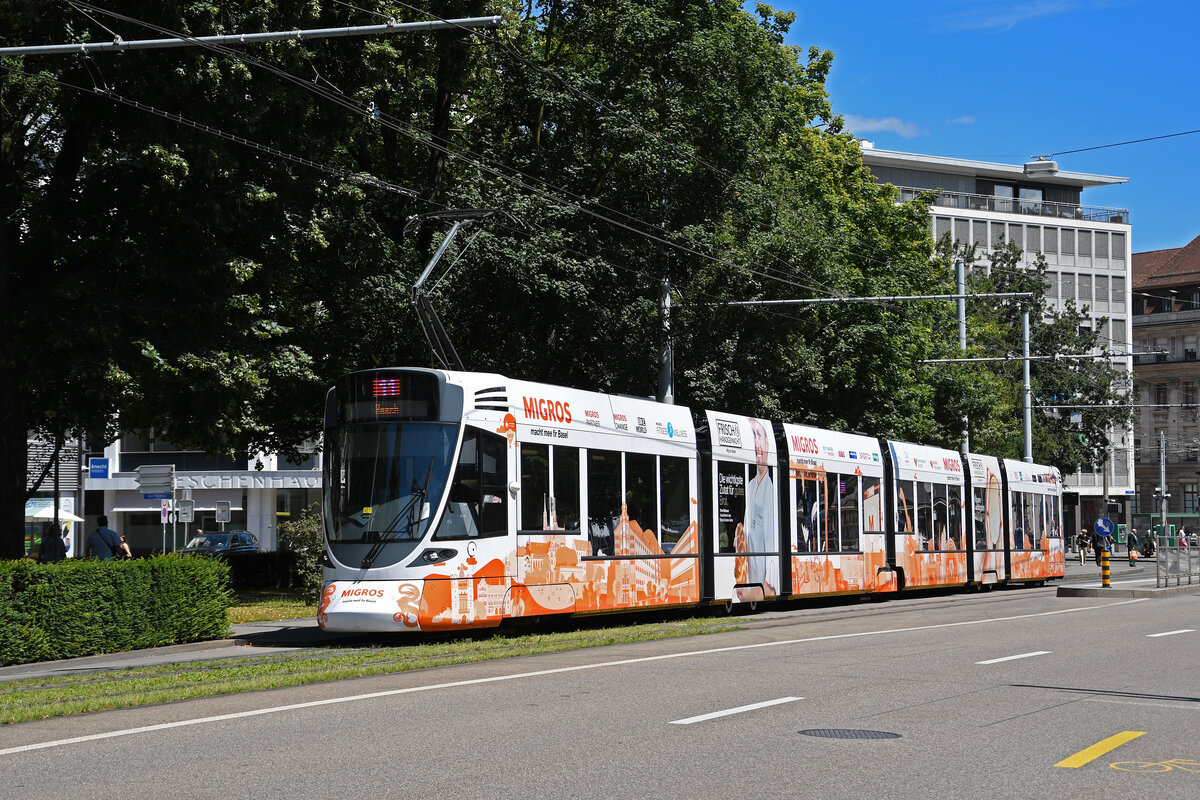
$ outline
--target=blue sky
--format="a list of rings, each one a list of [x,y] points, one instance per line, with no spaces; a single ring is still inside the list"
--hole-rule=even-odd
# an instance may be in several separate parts
[[[772,6],[798,14],[787,38],[789,44],[832,50],[836,57],[827,85],[835,111],[847,119],[849,129],[883,149],[1019,164],[1033,156],[1200,129],[1200,3],[1195,0],[909,0],[861,0],[852,4],[807,0],[775,0]],[[1129,178],[1129,183],[1084,190],[1083,203],[1131,210],[1133,252],[1182,247],[1200,234],[1200,133],[1163,140],[1056,156],[1060,169]]]

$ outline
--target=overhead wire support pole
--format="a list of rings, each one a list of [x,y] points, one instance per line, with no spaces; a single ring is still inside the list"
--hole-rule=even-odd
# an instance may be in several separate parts
[[[955,261],[956,275],[956,293],[961,296],[957,301],[959,344],[960,351],[965,354],[967,350],[966,282],[965,275],[965,263],[960,259]],[[965,464],[968,457],[970,448],[969,433],[969,418],[965,411],[962,416],[962,429],[960,445],[961,455]]]
[[[502,21],[500,15],[446,20],[436,20],[376,25],[253,33],[124,41],[119,37],[110,42],[92,42],[48,45],[0,47],[0,55],[26,56],[31,55],[72,54],[127,50],[167,49],[212,44],[244,44],[274,41],[318,39],[424,32],[457,28],[499,27]]]
[[[1030,322],[1028,310],[1023,310],[1022,315],[1023,398],[1024,462],[1033,463],[1032,444],[1032,395],[1030,375]]]

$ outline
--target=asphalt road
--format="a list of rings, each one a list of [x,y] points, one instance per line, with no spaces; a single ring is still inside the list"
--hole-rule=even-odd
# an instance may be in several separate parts
[[[1020,797],[1041,796],[1193,798],[1200,779],[1200,592],[1145,600],[1060,598],[1048,587],[773,612],[743,619],[745,630],[701,637],[562,653],[27,723],[0,728],[0,776],[7,796],[26,798],[101,798],[492,797],[728,798],[743,795],[837,798]]]

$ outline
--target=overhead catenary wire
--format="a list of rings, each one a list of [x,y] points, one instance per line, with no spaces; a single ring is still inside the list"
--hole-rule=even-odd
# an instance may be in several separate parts
[[[149,40],[125,40],[117,34],[111,42],[87,42],[51,45],[28,45],[0,47],[0,56],[18,56],[71,54],[129,50],[169,49],[193,46],[198,43],[209,44],[245,44],[294,40],[317,39],[432,31],[452,27],[496,26],[503,19],[498,16],[485,17],[401,23],[392,22],[381,25],[233,34],[193,37],[177,34],[169,38]],[[113,12],[82,2],[72,2],[68,3],[79,11],[85,9],[108,14]]]

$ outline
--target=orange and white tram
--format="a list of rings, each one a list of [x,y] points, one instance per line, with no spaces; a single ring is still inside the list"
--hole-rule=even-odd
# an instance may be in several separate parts
[[[341,377],[327,396],[325,420],[324,583],[317,621],[327,630],[414,631],[495,626],[510,618],[556,614],[592,614],[644,608],[761,602],[818,595],[895,592],[922,587],[1039,580],[1063,575],[1060,484],[1053,469],[975,455],[997,474],[969,478],[957,452],[711,411],[702,413],[698,429],[689,408],[516,380],[493,374],[398,368],[363,371]]]

